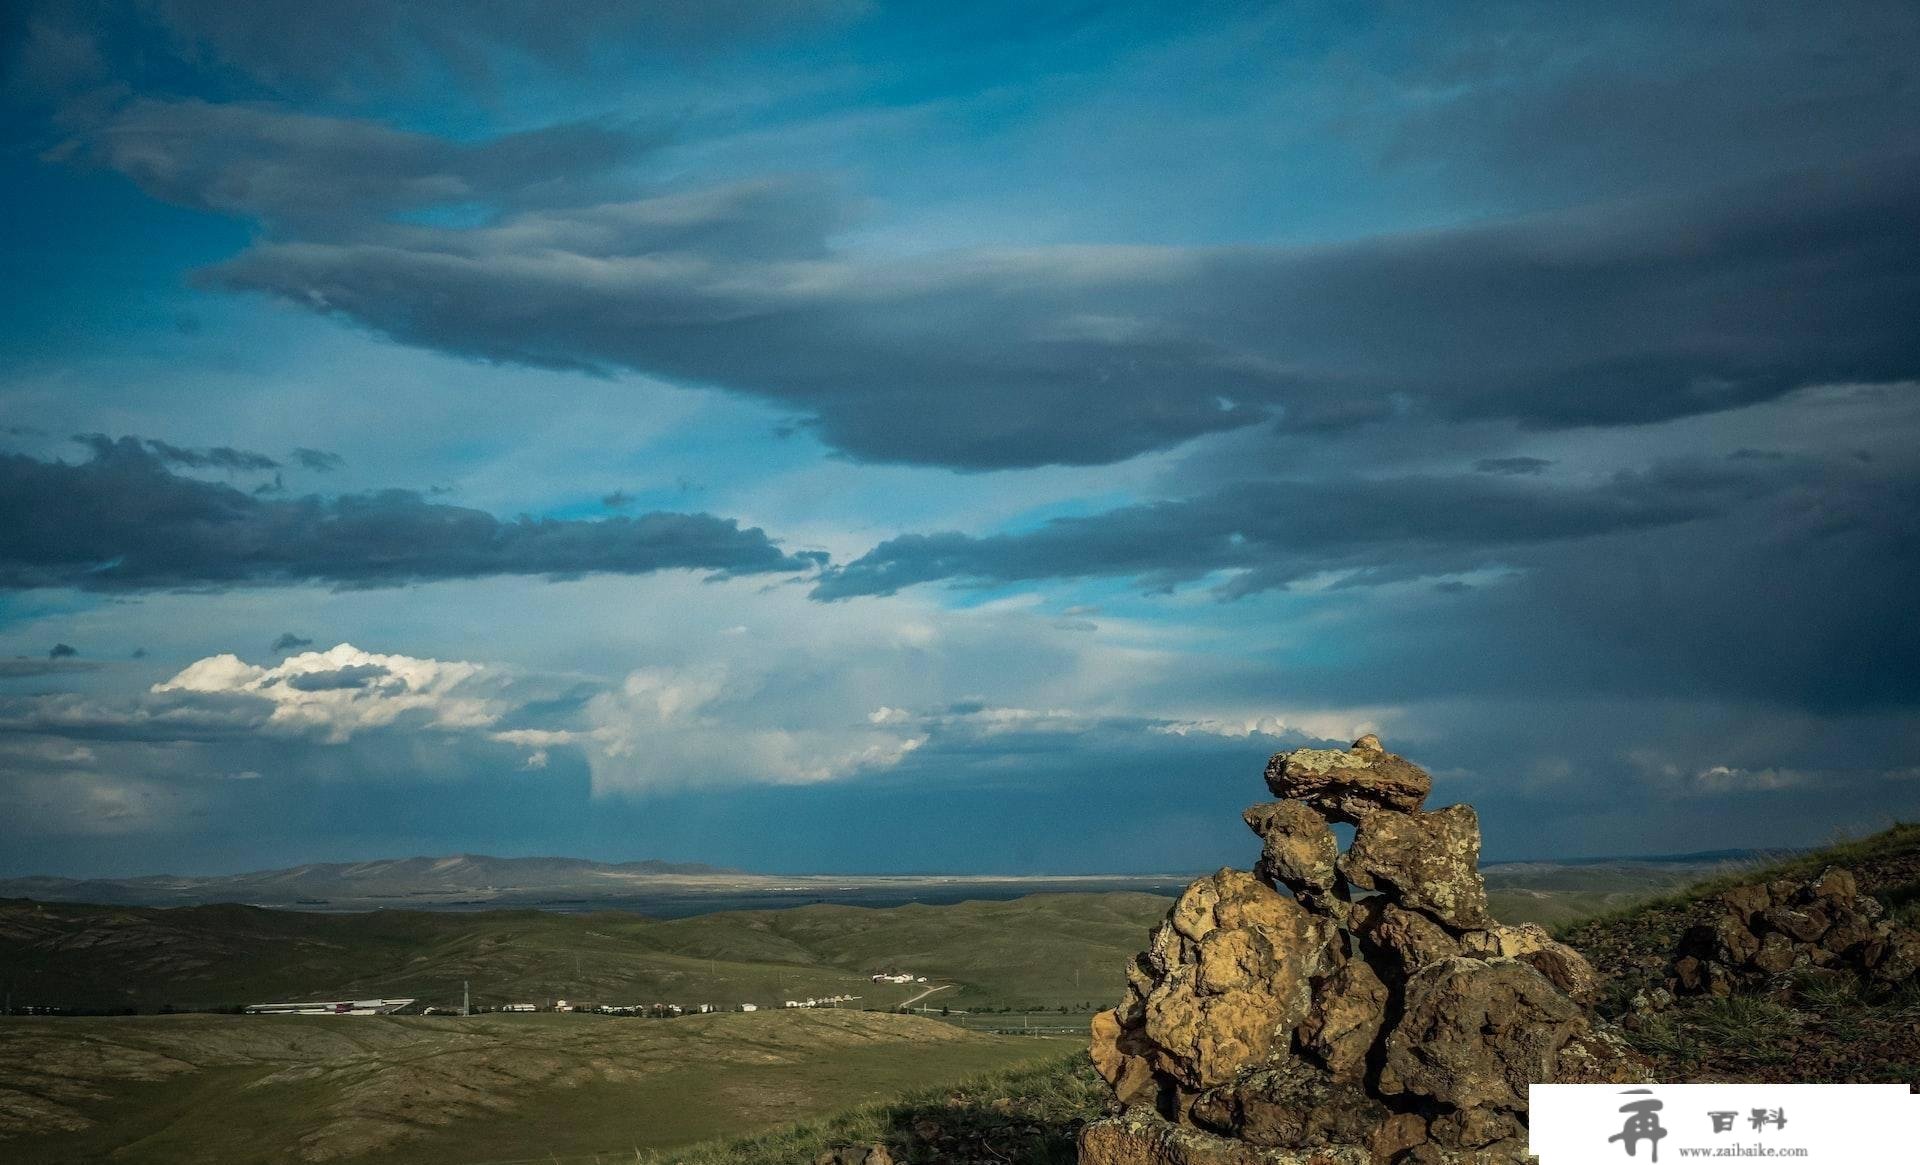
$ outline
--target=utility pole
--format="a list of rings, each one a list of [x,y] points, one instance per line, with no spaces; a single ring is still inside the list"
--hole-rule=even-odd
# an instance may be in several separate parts
[[[463,1004],[462,1015],[466,1017],[471,1017],[470,988],[470,981],[463,980]]]

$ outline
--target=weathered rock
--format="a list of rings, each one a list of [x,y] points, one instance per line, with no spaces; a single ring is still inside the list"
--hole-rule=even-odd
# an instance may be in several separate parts
[[[1364,947],[1381,955],[1401,978],[1407,978],[1425,966],[1461,954],[1460,942],[1448,931],[1426,915],[1377,899],[1375,904],[1355,930]]]
[[[1135,1110],[1123,1117],[1094,1121],[1083,1127],[1078,1138],[1079,1165],[1373,1165],[1373,1157],[1360,1145],[1306,1149],[1268,1148],[1182,1126]]]
[[[1872,977],[1878,981],[1891,984],[1904,982],[1920,974],[1920,932],[1898,927],[1884,941],[1884,948],[1879,954],[1872,968]]]
[[[1511,958],[1477,959],[1460,957],[1427,967],[1407,982],[1404,1013],[1386,1040],[1386,1068],[1380,1087],[1386,1092],[1408,1092],[1459,1108],[1490,1107],[1524,1112],[1529,1082],[1553,1080],[1560,1049],[1591,1027],[1583,1011],[1530,965]]]
[[[1445,1148],[1466,1149],[1481,1148],[1509,1138],[1525,1137],[1525,1127],[1514,1114],[1487,1108],[1449,1109],[1431,1120],[1428,1139]]]
[[[1845,868],[1829,866],[1807,884],[1807,892],[1810,897],[1831,903],[1851,905],[1859,896],[1858,884],[1853,874]]]
[[[1522,1165],[1534,1161],[1527,1151],[1524,1139],[1511,1139],[1471,1150],[1446,1148],[1430,1141],[1417,1146],[1395,1159],[1395,1165]]]
[[[1742,885],[1722,893],[1720,900],[1723,905],[1736,914],[1743,925],[1751,923],[1753,917],[1768,908],[1771,902],[1765,885]]]
[[[1192,947],[1174,926],[1171,911],[1169,917],[1150,932],[1147,948],[1142,954],[1149,968],[1156,977],[1164,974],[1174,966],[1191,958]],[[1194,886],[1189,886],[1188,893],[1192,892]],[[1185,901],[1187,895],[1183,894],[1181,901]]]
[[[1365,959],[1349,959],[1318,985],[1313,1007],[1299,1028],[1300,1044],[1340,1081],[1357,1081],[1366,1073],[1367,1061],[1385,1021],[1389,989]]]
[[[1360,823],[1349,849],[1338,861],[1340,873],[1356,887],[1389,893],[1400,905],[1421,910],[1451,929],[1461,931],[1483,928],[1491,923],[1484,884],[1478,870],[1480,837],[1476,813],[1467,805],[1454,805],[1432,813],[1375,812]]]
[[[1822,937],[1831,921],[1827,911],[1819,906],[1783,906],[1772,906],[1760,916],[1768,927],[1783,934],[1795,943],[1815,943]]]
[[[1156,980],[1156,974],[1146,953],[1142,952],[1129,961],[1126,970],[1126,986],[1121,1003],[1115,1010],[1118,1023],[1124,1027],[1140,1027],[1145,1021],[1145,1002]]]
[[[1277,797],[1305,802],[1332,820],[1356,823],[1378,810],[1418,811],[1431,788],[1431,777],[1421,768],[1379,747],[1377,737],[1364,736],[1349,750],[1302,749],[1275,754],[1268,763],[1265,777],[1269,788]]]
[[[1299,801],[1283,801],[1252,806],[1243,813],[1243,821],[1262,839],[1263,849],[1257,869],[1303,898],[1330,896],[1336,884],[1337,842],[1324,817]]]
[[[1190,884],[1177,901],[1168,917],[1168,922],[1180,936],[1196,944],[1216,926],[1215,909],[1219,902],[1219,877],[1233,872],[1224,869],[1211,879],[1200,879]]]
[[[1423,1143],[1428,1139],[1428,1124],[1425,1118],[1415,1113],[1395,1113],[1381,1123],[1364,1143],[1376,1161],[1389,1161],[1395,1159],[1396,1155]]]
[[[1553,1081],[1559,1083],[1592,1083],[1639,1084],[1653,1082],[1651,1061],[1633,1049],[1617,1028],[1595,1020],[1588,1030],[1576,1034],[1559,1052]]]
[[[1518,958],[1535,967],[1565,994],[1584,1006],[1591,1006],[1598,1002],[1602,989],[1602,980],[1589,961],[1576,950],[1553,939],[1543,926],[1530,923],[1498,926],[1464,936],[1461,943],[1464,953]]]
[[[1146,1001],[1144,1032],[1154,1048],[1154,1067],[1188,1089],[1202,1089],[1226,1082],[1237,1071],[1288,1050],[1293,1030],[1305,1016],[1312,999],[1311,979],[1332,970],[1337,961],[1331,945],[1335,928],[1245,872],[1224,870],[1189,889],[1175,909],[1175,925],[1199,939],[1192,947],[1192,961],[1172,966],[1153,988]]]
[[[1822,939],[1822,946],[1842,956],[1854,955],[1860,946],[1873,937],[1872,922],[1855,909],[1847,908],[1836,911],[1836,918]]]
[[[1124,1026],[1116,1009],[1096,1013],[1091,1025],[1090,1057],[1097,1072],[1106,1080],[1121,1104],[1125,1105],[1153,1103],[1158,1090],[1148,1057],[1152,1049],[1141,1026]]]
[[[1300,1149],[1359,1144],[1390,1114],[1381,1102],[1368,1096],[1355,1082],[1336,1081],[1330,1073],[1295,1058],[1273,1066],[1247,1073],[1198,1097],[1190,1110],[1195,1123],[1215,1133],[1232,1136],[1257,1146]]]
[[[1711,926],[1712,956],[1722,962],[1733,964],[1745,964],[1760,952],[1761,940],[1750,931],[1740,916],[1733,914],[1720,916]],[[1746,916],[1748,920],[1758,917],[1761,912],[1757,911]]]
[[[1751,958],[1751,965],[1758,970],[1771,974],[1779,974],[1791,969],[1794,964],[1794,951],[1792,941],[1782,933],[1770,932],[1762,937],[1759,951]]]

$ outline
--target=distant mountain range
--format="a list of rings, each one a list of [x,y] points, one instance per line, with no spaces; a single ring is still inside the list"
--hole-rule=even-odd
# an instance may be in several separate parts
[[[701,863],[674,863],[655,860],[609,863],[554,857],[507,858],[464,854],[348,863],[317,863],[283,869],[214,876],[155,875],[127,878],[81,879],[39,876],[0,880],[0,897],[126,905],[173,905],[229,901],[281,905],[364,905],[382,902],[427,905],[469,901],[508,905],[561,898],[618,898],[670,881],[753,878],[738,872]]]
[[[353,911],[391,907],[466,909],[481,907],[544,907],[565,910],[620,908],[666,917],[717,910],[758,908],[821,901],[880,906],[910,901],[959,901],[965,898],[1005,898],[1028,893],[1125,889],[1174,894],[1189,878],[1184,874],[1076,876],[754,874],[705,864],[646,860],[610,863],[555,857],[506,858],[461,854],[348,863],[317,863],[283,869],[214,876],[159,875],[88,879],[41,876],[0,879],[0,898],[128,906],[174,906],[232,902],[327,911]],[[1491,891],[1611,894],[1645,893],[1777,854],[1742,849],[1657,857],[1493,862],[1482,867]]]

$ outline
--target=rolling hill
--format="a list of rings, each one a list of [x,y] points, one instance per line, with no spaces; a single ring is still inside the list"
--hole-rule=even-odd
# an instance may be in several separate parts
[[[654,920],[624,913],[562,914],[541,911],[305,913],[233,905],[163,908],[0,901],[0,967],[17,1003],[92,1008],[211,1008],[278,999],[401,996],[457,1004],[464,980],[482,1005],[564,998],[594,1002],[777,1005],[787,999],[856,994],[862,1007],[889,1007],[936,985],[946,989],[930,1003],[969,1007],[1057,1007],[1104,1001],[1119,990],[1122,966],[1166,908],[1166,899],[1142,893],[1036,895],[1016,900],[875,909],[827,905]],[[911,972],[932,984],[875,985],[868,976],[879,971]]]
[[[18,1004],[95,1009],[217,1008],[276,999],[406,996],[442,1004],[458,1002],[465,981],[481,1006],[561,998],[625,1004],[654,1002],[776,1005],[787,999],[855,994],[863,1007],[892,1007],[926,988],[871,984],[876,971],[910,972],[944,988],[930,1003],[957,1008],[1055,1008],[1105,1003],[1120,991],[1122,969],[1169,903],[1159,894],[1110,890],[875,908],[828,903],[655,918],[621,910],[596,911],[379,909],[351,913],[267,909],[230,903],[168,907],[0,899],[0,978]],[[1490,865],[1487,875],[1495,913],[1502,919],[1562,925],[1665,892],[1723,866],[1677,862]],[[444,894],[479,879],[571,878],[592,864],[567,860],[459,858],[312,867],[275,873],[284,893],[312,891],[350,877],[364,883],[420,891],[436,876]],[[732,876],[642,873],[636,879],[704,879]]]
[[[126,905],[178,905],[236,902],[279,904],[397,900],[484,900],[547,895],[613,896],[663,880],[731,880],[752,876],[699,863],[672,863],[654,860],[611,863],[552,857],[501,858],[482,855],[462,854],[346,863],[322,863],[228,875],[199,876],[162,874],[128,878],[83,879],[39,876],[0,880],[0,897]]]
[[[27,1165],[115,1160],[160,1165],[252,1165],[350,1160],[359,1165],[449,1165],[634,1159],[644,1150],[765,1128],[990,1069],[1061,1056],[1068,1041],[986,1036],[922,1017],[838,1011],[705,1015],[667,1022],[574,1015],[475,1017],[471,1019],[187,1016],[68,1020],[19,1018],[0,1026],[0,1160]]]

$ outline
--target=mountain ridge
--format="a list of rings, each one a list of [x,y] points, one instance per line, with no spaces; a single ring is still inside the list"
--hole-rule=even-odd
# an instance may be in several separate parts
[[[307,899],[354,898],[438,898],[471,894],[487,896],[575,892],[593,888],[596,882],[617,890],[619,883],[645,879],[748,877],[739,871],[696,862],[678,863],[649,858],[616,863],[543,856],[502,858],[483,854],[461,853],[347,862],[324,862],[222,875],[156,874],[117,878],[76,878],[45,875],[0,879],[0,896],[129,905],[226,901],[298,902]]]

